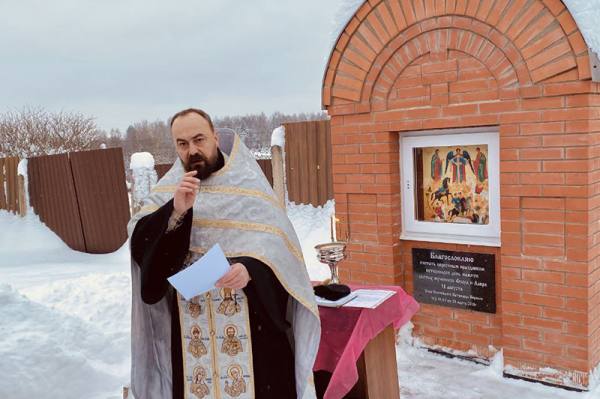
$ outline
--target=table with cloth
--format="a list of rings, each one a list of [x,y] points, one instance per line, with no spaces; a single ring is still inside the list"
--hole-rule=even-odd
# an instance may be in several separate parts
[[[350,285],[350,289],[378,289],[391,290],[395,293],[374,309],[346,307],[335,308],[319,307],[322,331],[319,349],[313,370],[315,371],[317,387],[319,392],[319,371],[326,371],[328,381],[323,399],[340,399],[347,395],[374,399],[379,398],[393,399],[399,395],[394,331],[409,321],[419,308],[419,304],[399,286],[368,286]]]

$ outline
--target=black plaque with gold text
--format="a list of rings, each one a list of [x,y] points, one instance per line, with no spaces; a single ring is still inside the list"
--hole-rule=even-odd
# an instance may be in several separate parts
[[[491,313],[496,313],[495,286],[495,256],[491,254],[473,253],[414,248],[412,252],[413,260],[414,296],[418,302]]]

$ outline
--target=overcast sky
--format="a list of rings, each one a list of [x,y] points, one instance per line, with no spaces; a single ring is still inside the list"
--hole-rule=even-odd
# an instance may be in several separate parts
[[[95,117],[100,128],[125,130],[129,124],[144,119],[165,119],[180,109],[190,106],[200,107],[217,116],[280,111],[288,113],[319,111],[321,83],[335,28],[334,20],[342,0],[94,0],[0,0],[0,47],[2,51],[0,66],[0,112],[18,109],[26,105],[39,106],[52,110],[78,111]]]

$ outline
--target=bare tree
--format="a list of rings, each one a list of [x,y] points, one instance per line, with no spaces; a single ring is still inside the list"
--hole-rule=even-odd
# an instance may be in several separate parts
[[[0,156],[17,156],[24,158],[34,156],[92,149],[99,146],[102,134],[97,128],[93,118],[85,116],[79,113],[62,112],[54,113],[45,110],[39,107],[25,107],[19,111],[10,111],[0,115]]]

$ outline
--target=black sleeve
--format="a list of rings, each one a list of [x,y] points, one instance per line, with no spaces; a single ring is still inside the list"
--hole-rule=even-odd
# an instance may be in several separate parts
[[[244,291],[252,308],[263,316],[262,319],[267,320],[277,329],[281,331],[286,331],[290,326],[286,319],[287,305],[289,295],[272,271],[266,264],[254,258],[248,257],[242,257],[238,258],[230,259],[231,263],[241,262],[246,268],[251,278]]]
[[[173,200],[171,200],[156,211],[140,219],[137,223],[131,238],[131,252],[132,256],[141,269],[141,292],[142,300],[148,304],[154,304],[162,299],[168,287],[167,278],[180,270],[185,260],[189,249],[190,235],[192,223],[192,210],[187,212],[181,225],[176,229],[167,233],[168,222],[173,210]]]

